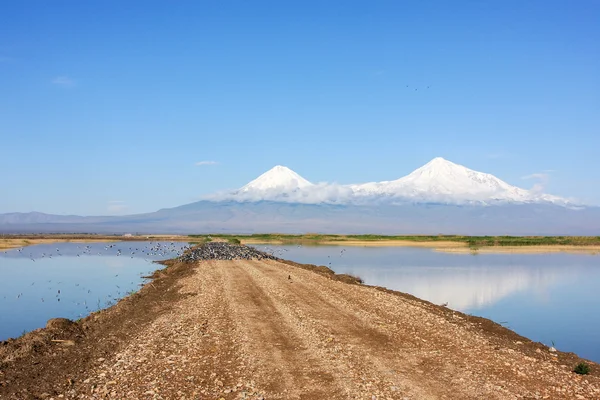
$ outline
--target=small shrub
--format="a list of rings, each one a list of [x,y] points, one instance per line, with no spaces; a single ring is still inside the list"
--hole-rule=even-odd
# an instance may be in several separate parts
[[[230,244],[240,245],[241,243],[241,241],[237,238],[229,238],[228,241]]]
[[[572,372],[574,372],[581,375],[587,375],[590,371],[590,366],[586,363],[582,362],[578,364],[577,365]]]
[[[356,275],[348,274],[336,274],[333,276],[335,280],[347,283],[354,284],[363,284],[364,280],[360,277]]]

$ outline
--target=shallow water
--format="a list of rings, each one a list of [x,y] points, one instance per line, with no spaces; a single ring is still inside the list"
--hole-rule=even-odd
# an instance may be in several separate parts
[[[145,281],[144,277],[163,266],[152,261],[174,258],[187,243],[155,242],[116,242],[114,243],[59,243],[32,246],[0,252],[0,340],[19,336],[25,332],[44,326],[48,319],[61,317],[75,320],[99,309],[106,308],[131,292],[139,289],[139,285]]]
[[[535,341],[551,345],[562,351],[572,351],[585,358],[600,362],[600,302],[600,256],[584,254],[453,254],[433,251],[429,249],[402,247],[357,247],[325,246],[307,247],[294,245],[286,246],[256,245],[258,249],[274,251],[277,256],[299,262],[330,266],[336,273],[349,273],[362,277],[366,284],[382,286],[411,294],[437,304],[448,303],[448,307],[467,313],[491,319]]]

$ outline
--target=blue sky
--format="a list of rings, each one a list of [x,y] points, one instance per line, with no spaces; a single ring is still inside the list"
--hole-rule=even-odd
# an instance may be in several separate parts
[[[512,184],[528,188],[541,181],[522,177],[541,173],[546,192],[600,204],[600,7],[599,1],[318,1],[24,1],[4,2],[0,7],[0,155],[1,181],[0,212],[33,211],[95,215],[144,212],[189,203],[218,190],[240,187],[276,164],[286,165],[313,182],[355,183],[399,178],[437,156],[495,175]],[[216,164],[195,165],[205,160]]]

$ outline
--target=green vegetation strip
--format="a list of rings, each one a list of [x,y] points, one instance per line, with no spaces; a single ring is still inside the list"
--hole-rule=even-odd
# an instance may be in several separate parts
[[[561,245],[578,246],[600,246],[600,236],[585,237],[575,236],[471,236],[449,235],[408,235],[392,236],[368,234],[364,235],[342,235],[310,234],[296,235],[274,234],[231,235],[217,234],[210,235],[189,235],[190,237],[206,240],[213,238],[220,238],[235,243],[246,240],[271,242],[276,241],[288,243],[299,243],[312,242],[316,244],[320,242],[347,241],[402,241],[425,242],[450,242],[465,243],[472,248],[491,246],[557,246]]]

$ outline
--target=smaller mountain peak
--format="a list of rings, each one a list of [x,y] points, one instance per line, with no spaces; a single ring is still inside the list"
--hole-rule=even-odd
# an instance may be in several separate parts
[[[281,165],[277,165],[266,172],[240,189],[243,192],[259,190],[269,190],[276,189],[284,192],[313,185],[312,183],[302,177],[288,167]]]
[[[452,162],[442,157],[436,157],[413,172],[422,172],[427,171],[430,173],[446,171],[454,170],[459,169],[465,169],[467,168]]]
[[[458,165],[442,157],[435,157],[425,165],[431,166],[442,165]]]
[[[277,172],[291,171],[294,172],[291,169],[285,166],[281,165],[276,165],[268,171],[266,172],[272,172],[270,171]]]

